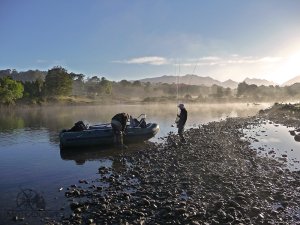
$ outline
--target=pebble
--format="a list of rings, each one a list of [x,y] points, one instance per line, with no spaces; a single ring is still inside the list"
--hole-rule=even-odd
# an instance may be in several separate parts
[[[84,221],[88,224],[207,224],[241,224],[300,224],[297,215],[292,213],[297,211],[300,201],[300,191],[295,191],[299,186],[300,174],[283,169],[283,163],[279,162],[272,158],[259,156],[250,146],[250,142],[244,138],[241,130],[260,123],[263,112],[261,112],[260,117],[230,118],[217,122],[213,122],[185,131],[185,136],[188,144],[181,145],[178,136],[171,132],[162,143],[148,143],[144,148],[125,157],[128,166],[124,170],[116,171],[106,167],[101,167],[98,171],[101,177],[98,181],[94,181],[94,188],[80,188],[76,186],[71,186],[74,190],[68,189],[65,196],[79,201],[69,204],[76,216],[70,216],[65,224],[73,224]],[[272,149],[268,154],[275,154]],[[119,160],[118,156],[111,160]],[[284,210],[287,206],[291,210]],[[280,124],[277,119],[275,124]],[[281,158],[287,158],[283,154]],[[80,183],[86,183],[82,179]]]

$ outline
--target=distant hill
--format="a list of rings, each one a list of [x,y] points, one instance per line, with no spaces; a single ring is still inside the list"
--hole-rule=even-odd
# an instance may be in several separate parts
[[[258,86],[262,86],[262,85],[267,86],[274,85],[272,86],[278,85],[275,82],[266,80],[264,79],[260,79],[252,78],[254,79],[250,78],[246,78],[244,81],[245,83],[250,84],[254,84]]]
[[[287,81],[280,86],[288,86],[292,85],[296,83],[300,83],[300,75],[298,76],[297,76]]]
[[[166,75],[159,77],[141,79],[140,81],[142,82],[159,83],[169,83],[167,84],[177,83],[177,79],[179,84],[180,83],[192,85],[198,85],[198,86],[202,85],[210,87],[210,86],[215,85],[221,86],[226,88],[228,87],[232,89],[233,89],[237,88],[238,84],[239,83],[230,79],[223,82],[214,79],[210,77],[204,77],[196,75],[190,74],[186,74],[188,75],[180,76]],[[254,84],[258,86],[265,85],[265,86],[274,85],[278,85],[274,82],[263,79],[246,78],[244,81],[248,84]]]
[[[138,80],[142,82],[159,83],[166,83],[170,84],[175,83],[181,83],[191,85],[196,85],[200,86],[202,85],[207,86],[218,85],[224,87],[237,88],[238,84],[238,83],[232,80],[228,80],[224,82],[221,82],[210,77],[203,77],[191,74],[186,74],[188,75],[180,76],[166,75],[159,77],[140,79],[142,80]]]
[[[141,79],[142,80],[138,80],[142,82],[159,83],[169,83],[167,84],[177,83],[177,79],[179,84],[180,83],[191,85],[196,85],[200,86],[202,85],[210,87],[210,86],[215,85],[221,86],[225,88],[230,87],[228,88],[234,89],[238,87],[239,82],[234,81],[230,79],[223,82],[217,80],[207,76],[205,77],[200,76],[191,74],[186,74],[188,75],[180,76],[166,75],[158,77]],[[274,86],[278,85],[277,83],[264,79],[251,78],[247,78],[243,81],[249,85],[254,84],[258,86],[263,86],[261,85],[268,86],[272,85]],[[299,75],[287,81],[280,86],[290,86],[296,83],[300,83],[300,75]]]
[[[228,87],[232,89],[234,89],[238,87],[238,82],[234,81],[230,79],[223,82],[221,82],[223,87],[227,87],[226,88]]]

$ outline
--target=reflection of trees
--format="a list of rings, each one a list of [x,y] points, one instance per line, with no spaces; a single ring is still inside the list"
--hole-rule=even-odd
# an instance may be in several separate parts
[[[0,118],[0,131],[5,131],[9,130],[18,129],[24,128],[25,124],[24,120],[22,118],[18,117],[13,117],[10,115],[4,118]]]

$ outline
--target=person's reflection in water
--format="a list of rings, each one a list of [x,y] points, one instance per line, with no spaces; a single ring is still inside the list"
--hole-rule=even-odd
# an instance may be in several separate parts
[[[126,159],[123,157],[114,157],[112,163],[112,167],[113,171],[118,172],[116,173],[123,172],[125,169],[126,171]]]
[[[75,159],[76,165],[84,165],[86,160],[82,159],[77,159],[76,161]]]

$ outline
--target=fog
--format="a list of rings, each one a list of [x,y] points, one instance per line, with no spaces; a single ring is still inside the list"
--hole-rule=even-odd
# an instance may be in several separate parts
[[[146,113],[147,117],[145,121],[158,123],[160,126],[160,130],[158,137],[164,136],[171,131],[177,131],[172,126],[174,123],[178,111],[177,104],[167,103],[169,104],[125,105],[108,105],[86,106],[58,106],[36,107],[19,107],[12,109],[1,108],[0,123],[0,131],[5,132],[12,132],[19,129],[27,129],[32,130],[45,129],[49,131],[50,139],[57,143],[58,139],[58,132],[63,129],[67,129],[73,126],[75,122],[81,120],[88,125],[103,123],[110,123],[111,118],[117,113],[121,112],[125,112],[137,118],[140,114]],[[185,105],[188,112],[187,128],[199,125],[210,121],[223,119],[227,117],[243,117],[255,115],[259,110],[267,107],[271,104],[255,104],[237,103],[235,104],[187,104]]]

